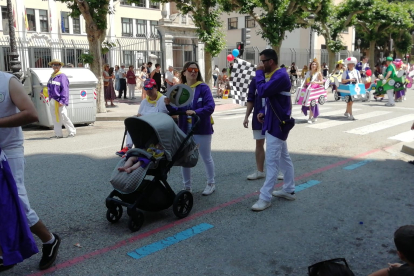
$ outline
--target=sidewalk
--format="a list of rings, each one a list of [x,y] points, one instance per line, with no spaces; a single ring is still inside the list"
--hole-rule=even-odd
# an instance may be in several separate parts
[[[140,103],[140,99],[130,100],[117,99],[113,100],[116,107],[106,107],[107,113],[96,113],[96,121],[122,121],[127,118],[136,115],[138,111]],[[222,111],[234,109],[239,108],[244,108],[237,104],[234,104],[232,99],[218,99],[214,98],[216,105],[215,111]]]

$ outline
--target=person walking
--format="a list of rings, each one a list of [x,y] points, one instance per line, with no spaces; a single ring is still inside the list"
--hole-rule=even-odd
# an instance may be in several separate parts
[[[150,75],[152,71],[152,62],[148,62],[147,65],[147,74]]]
[[[116,97],[115,91],[114,90],[113,79],[115,78],[113,74],[114,68],[109,68],[109,64],[105,64],[104,67],[103,75],[104,81],[104,97],[105,99],[106,107],[108,107],[108,101],[110,101],[111,105],[109,106],[114,107],[115,107],[113,101]]]
[[[348,68],[343,72],[342,77],[342,84],[354,84],[361,83],[361,76],[358,70],[355,69],[355,65],[357,64],[357,59],[354,57],[349,57],[345,60],[345,64]],[[344,116],[348,118],[350,120],[355,120],[352,111],[353,102],[352,97],[350,97],[348,103],[347,101],[346,112],[345,110]]]
[[[129,69],[126,75],[127,79],[128,87],[128,91],[129,99],[135,99],[135,95],[136,79],[137,78],[135,74],[133,65],[131,65],[130,64]]]
[[[62,127],[62,123],[68,132],[68,138],[75,137],[76,133],[76,129],[68,116],[66,106],[68,106],[69,100],[69,81],[66,75],[60,71],[60,70],[64,63],[54,58],[49,64],[52,68],[53,72],[47,84],[47,93],[49,98],[51,115],[54,126],[54,131],[55,135],[50,138],[63,138]]]
[[[213,193],[216,189],[215,182],[215,173],[214,162],[211,153],[211,145],[213,129],[211,116],[215,108],[215,103],[210,89],[208,85],[204,83],[200,72],[199,65],[195,62],[189,62],[185,64],[181,73],[181,77],[182,83],[186,84],[194,89],[194,95],[192,103],[185,107],[177,108],[170,106],[170,99],[165,98],[165,103],[169,112],[185,111],[186,115],[180,115],[178,124],[180,128],[184,133],[188,133],[188,120],[192,120],[191,115],[196,115],[201,119],[194,130],[194,140],[199,146],[200,155],[203,160],[207,177],[207,185],[201,195],[207,196]],[[184,189],[190,191],[192,190],[192,186],[191,169],[182,167],[182,172]]]
[[[161,82],[161,68],[160,64],[155,64],[155,70],[153,70],[150,74],[150,78],[154,79],[156,81],[157,85],[157,88],[159,92],[160,90],[162,85]]]
[[[119,82],[120,84],[118,98],[122,98],[122,94],[124,94],[124,99],[126,99],[126,74],[125,65],[123,64],[121,64],[121,68],[118,71]]]
[[[277,53],[272,49],[265,49],[260,54],[260,61],[256,71],[256,82],[258,97],[265,99],[265,108],[258,114],[257,118],[263,125],[261,134],[265,134],[266,144],[266,179],[260,191],[260,195],[258,201],[251,207],[253,211],[261,211],[271,206],[271,200],[272,196],[284,198],[288,200],[296,200],[295,192],[294,169],[292,161],[289,154],[286,141],[288,137],[289,131],[283,130],[280,126],[281,120],[285,121],[290,118],[292,110],[291,95],[290,93],[291,85],[288,74],[285,70],[279,70]],[[281,190],[273,191],[279,171],[283,171],[285,181]]]
[[[391,57],[387,57],[386,60],[387,69],[386,70],[386,74],[384,78],[383,85],[387,83],[389,78],[395,78],[397,73],[397,71],[395,66],[393,63],[393,58]],[[386,91],[388,98],[388,102],[384,105],[391,107],[391,106],[395,106],[394,93],[394,88],[393,88]]]
[[[215,67],[213,71],[214,87],[216,87],[218,77],[220,73],[220,71],[218,65],[215,65]]]
[[[314,59],[309,66],[310,70],[306,73],[304,87],[308,88],[317,89],[321,87],[323,85],[324,81],[322,75],[320,71],[319,63],[315,60]],[[315,106],[313,106],[309,105],[308,107],[304,106],[302,106],[302,111],[305,116],[306,116],[308,111],[309,111],[308,124],[312,124],[316,122],[319,115],[320,114],[318,105],[316,102]]]
[[[141,73],[140,71],[139,76],[138,78],[140,82],[140,86],[142,91],[142,94],[141,101],[145,99],[147,94],[144,86],[145,81],[148,77],[147,71],[147,67],[143,66],[141,68]]]
[[[173,80],[174,76],[174,72],[173,72],[174,70],[172,66],[169,66],[167,71],[165,73],[165,80],[167,84],[167,90],[174,85]]]
[[[43,270],[52,266],[56,259],[61,241],[60,237],[56,234],[50,232],[43,222],[39,218],[35,211],[31,208],[24,183],[25,178],[24,173],[25,162],[24,155],[24,140],[22,126],[38,121],[38,114],[31,100],[20,81],[11,74],[0,72],[0,83],[2,83],[0,90],[0,151],[4,151],[4,155],[0,153],[1,159],[7,160],[16,185],[20,204],[25,215],[26,222],[32,232],[43,242],[42,255],[39,265],[39,269]],[[20,260],[15,260],[9,263],[9,259],[3,256],[0,259],[0,272],[11,268]],[[54,68],[63,65],[57,60],[52,60],[51,64]],[[63,78],[53,78],[55,83],[59,82],[63,83]],[[0,248],[7,249],[7,245],[3,244]],[[5,195],[0,192],[0,197]],[[1,227],[6,226],[2,223]],[[1,235],[5,234],[3,230]],[[29,247],[29,244],[24,245]],[[2,255],[8,252],[3,252]]]

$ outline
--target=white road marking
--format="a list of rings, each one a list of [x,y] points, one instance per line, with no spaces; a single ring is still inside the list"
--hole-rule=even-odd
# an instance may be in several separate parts
[[[355,122],[344,117],[344,119],[342,120],[332,120],[321,123],[316,123],[308,126],[306,127],[317,129],[325,129],[341,125]],[[357,121],[385,115],[386,114],[390,113],[392,112],[382,111],[372,111],[374,112],[370,112],[362,114],[354,115],[355,116]]]
[[[410,130],[411,131],[404,132],[394,136],[387,138],[389,139],[396,140],[404,142],[413,142],[414,140],[414,131]]]
[[[410,115],[406,115],[387,120],[383,121],[373,124],[362,127],[356,128],[345,132],[353,134],[362,135],[364,135],[378,131],[383,130],[387,128],[393,127],[404,123],[411,122],[414,120],[414,114],[408,114]]]

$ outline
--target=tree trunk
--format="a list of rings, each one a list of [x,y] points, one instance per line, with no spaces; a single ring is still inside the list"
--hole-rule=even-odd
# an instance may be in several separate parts
[[[335,68],[336,64],[336,60],[335,55],[336,53],[332,51],[329,47],[327,47],[328,57],[328,62],[329,72],[332,72]]]
[[[102,78],[103,71],[102,67],[103,67],[101,56],[101,43],[99,39],[95,38],[96,39],[89,40],[89,53],[94,57],[93,61],[90,65],[90,70],[94,73],[98,80],[98,83],[96,88],[97,92],[97,113],[106,113],[105,100],[104,95],[103,76]]]
[[[369,65],[372,71],[376,70],[375,69],[375,62],[376,64],[375,57],[375,49],[376,41],[370,41],[369,52]]]
[[[394,59],[395,61],[395,58],[398,58],[403,60],[404,56],[404,54],[400,52],[397,48],[395,48],[396,56]]]
[[[272,45],[272,49],[276,51],[278,58],[279,63],[278,61],[279,64],[280,62],[280,58],[281,58],[280,54],[281,46],[280,44],[278,45]]]
[[[205,64],[205,83],[211,88],[212,88],[214,83],[213,84],[212,69],[212,57],[211,53],[205,50],[204,52]],[[231,73],[232,72],[229,72],[229,76]]]

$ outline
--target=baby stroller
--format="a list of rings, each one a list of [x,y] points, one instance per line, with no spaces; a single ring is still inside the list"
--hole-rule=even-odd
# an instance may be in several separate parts
[[[114,189],[106,199],[107,217],[108,222],[115,223],[122,217],[124,205],[127,209],[129,220],[128,227],[133,232],[138,231],[144,223],[144,214],[141,210],[154,212],[164,210],[172,206],[174,214],[179,218],[187,217],[193,207],[193,197],[191,192],[185,190],[175,193],[167,181],[167,176],[172,166],[194,167],[198,160],[198,148],[192,136],[199,119],[197,115],[193,115],[194,123],[188,135],[184,134],[169,115],[162,113],[155,113],[143,116],[126,118],[124,123],[136,147],[128,151],[127,155],[143,156],[151,161],[145,168],[140,167],[130,173],[119,172],[118,168],[123,167],[126,161],[126,157],[121,159],[112,173],[110,181]],[[150,153],[145,150],[150,144],[157,144],[163,147],[164,153],[161,157],[156,158]]]

